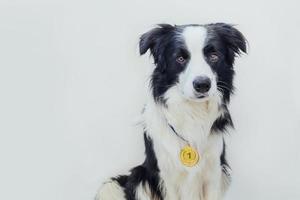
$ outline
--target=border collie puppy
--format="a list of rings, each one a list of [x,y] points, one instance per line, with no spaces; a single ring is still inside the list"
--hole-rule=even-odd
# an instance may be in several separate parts
[[[151,75],[150,88],[151,94],[143,111],[142,125],[144,129],[145,161],[140,165],[132,169],[128,175],[118,176],[105,183],[100,189],[97,195],[96,200],[220,200],[230,181],[230,169],[226,160],[225,151],[224,134],[228,128],[233,126],[230,114],[227,108],[233,90],[234,64],[235,57],[243,52],[246,53],[246,41],[244,37],[237,29],[230,25],[221,23],[201,25],[174,25],[162,24],[141,36],[139,45],[141,56],[149,50],[154,60],[155,67]]]

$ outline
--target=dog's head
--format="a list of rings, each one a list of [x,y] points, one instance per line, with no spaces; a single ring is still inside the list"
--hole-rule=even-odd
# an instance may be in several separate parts
[[[233,81],[234,71],[233,66],[235,57],[242,52],[246,52],[246,42],[244,37],[237,29],[230,25],[222,23],[215,24],[172,26],[173,25],[163,24],[142,35],[140,39],[140,55],[144,54],[149,50],[153,57],[156,66],[153,72],[151,82],[152,90],[154,98],[157,102],[165,102],[167,99],[166,94],[169,89],[174,89],[179,95],[188,100],[201,102],[209,100],[213,96],[219,95],[225,104],[227,103],[233,90]]]

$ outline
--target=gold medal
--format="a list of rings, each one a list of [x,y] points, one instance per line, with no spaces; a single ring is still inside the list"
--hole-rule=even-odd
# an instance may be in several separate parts
[[[182,148],[180,154],[180,159],[183,165],[188,166],[186,167],[191,167],[195,166],[198,162],[199,161],[199,157],[198,153],[195,149],[190,146],[186,146]]]

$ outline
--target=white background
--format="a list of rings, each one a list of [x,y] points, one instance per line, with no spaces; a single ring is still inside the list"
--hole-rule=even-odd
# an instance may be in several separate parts
[[[56,0],[0,0],[0,7],[0,199],[11,200],[80,200],[93,199],[97,189],[106,178],[121,173],[143,161],[143,147],[141,129],[135,126],[135,120],[142,108],[145,97],[146,72],[151,66],[149,56],[139,57],[137,48],[139,36],[157,23],[185,24],[191,23],[227,22],[235,24],[244,34],[250,43],[249,54],[236,61],[236,94],[231,103],[231,109],[236,128],[229,137],[229,157],[233,171],[233,181],[226,199],[261,200],[300,200],[300,103],[299,99],[300,69],[300,24],[299,1],[254,0],[242,1],[158,0],[144,1],[140,0],[112,1],[96,0],[92,1]]]

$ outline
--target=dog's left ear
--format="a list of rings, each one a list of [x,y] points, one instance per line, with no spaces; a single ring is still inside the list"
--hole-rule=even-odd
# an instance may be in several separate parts
[[[159,24],[157,27],[143,34],[140,38],[139,46],[140,54],[141,55],[145,54],[150,48],[150,50],[152,55],[155,57],[157,56],[157,52],[159,49],[157,48],[162,41],[163,36],[170,31],[174,29],[175,28],[171,25],[167,24]]]
[[[160,28],[155,28],[143,34],[140,38],[139,47],[140,55],[141,55],[145,54],[150,48],[151,52],[152,53],[154,47],[157,41],[156,42],[158,35],[159,37],[160,32]]]
[[[159,24],[158,27],[154,28],[151,30],[143,34],[140,38],[139,48],[140,50],[140,55],[141,55],[145,54],[150,48],[150,52],[153,57],[156,67],[162,71],[160,72],[164,72],[164,71],[167,67],[166,61],[163,55],[164,55],[165,45],[165,37],[170,31],[174,30],[174,26],[167,24]]]
[[[216,31],[232,52],[234,55],[238,55],[242,53],[241,52],[247,53],[247,43],[245,38],[242,33],[238,30],[232,25],[223,23],[218,23],[214,24],[211,24],[211,25]]]

